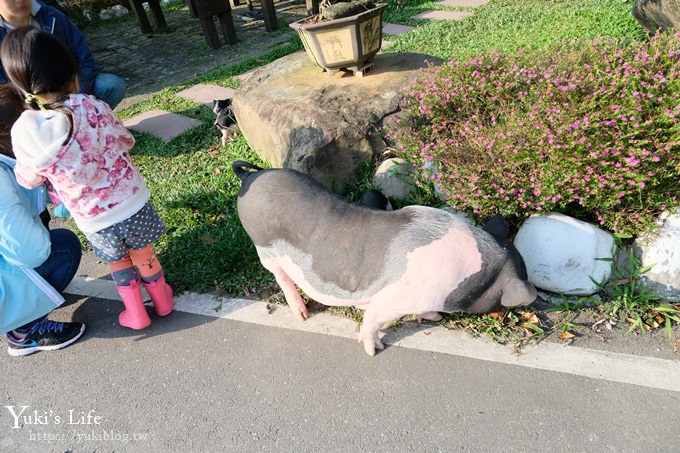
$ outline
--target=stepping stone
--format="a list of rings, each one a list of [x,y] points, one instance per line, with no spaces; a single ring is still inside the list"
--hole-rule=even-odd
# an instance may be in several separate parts
[[[394,42],[390,41],[383,40],[381,46],[381,50],[387,49],[387,48],[393,44],[393,43]]]
[[[384,34],[396,36],[407,32],[415,28],[410,26],[396,24],[388,23],[384,23],[382,29]]]
[[[205,84],[198,84],[176,93],[177,96],[207,105],[212,106],[214,100],[232,98],[235,90],[215,85]]]
[[[415,18],[420,19],[443,20],[459,20],[472,15],[473,13],[469,12],[449,11],[435,10],[430,11],[425,11],[412,17]]]
[[[434,3],[452,7],[477,7],[485,4],[489,2],[489,0],[441,0]]]
[[[201,125],[201,121],[176,114],[157,109],[153,109],[124,121],[125,126],[136,131],[147,133],[167,142],[180,135],[189,129]]]

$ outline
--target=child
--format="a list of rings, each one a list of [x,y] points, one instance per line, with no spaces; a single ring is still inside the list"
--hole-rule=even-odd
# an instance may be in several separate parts
[[[110,264],[113,279],[126,308],[119,316],[119,324],[132,329],[143,329],[152,323],[143,304],[140,282],[144,285],[159,316],[169,315],[173,308],[173,291],[165,281],[163,271],[151,244],[164,233],[164,225],[149,201],[149,192],[128,152],[134,144],[134,138],[118,120],[107,104],[89,95],[79,94],[78,79],[78,66],[73,55],[63,43],[52,35],[35,27],[27,26],[10,31],[0,45],[0,57],[11,84],[28,106],[11,129],[12,142],[17,161],[15,172],[18,181],[23,187],[31,188],[49,182],[91,244],[97,256]]]

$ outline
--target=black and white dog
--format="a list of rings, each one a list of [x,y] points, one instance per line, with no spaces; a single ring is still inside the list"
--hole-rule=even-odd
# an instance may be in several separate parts
[[[223,100],[213,100],[213,111],[216,115],[215,126],[222,132],[222,145],[225,146],[228,140],[233,138],[236,135],[237,123],[232,106],[231,99],[225,99]]]

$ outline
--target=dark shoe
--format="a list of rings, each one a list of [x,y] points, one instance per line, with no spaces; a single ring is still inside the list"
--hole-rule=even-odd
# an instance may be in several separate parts
[[[68,346],[73,343],[81,337],[85,330],[85,324],[80,322],[65,323],[52,321],[46,319],[36,324],[25,334],[20,334],[13,332],[7,332],[8,352],[11,356],[25,356],[40,351],[46,351],[57,350]]]

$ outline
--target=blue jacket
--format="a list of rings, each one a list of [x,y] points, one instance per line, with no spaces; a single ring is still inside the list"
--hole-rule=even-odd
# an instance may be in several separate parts
[[[94,58],[83,34],[71,20],[59,10],[50,6],[42,4],[39,0],[33,0],[33,11],[32,15],[34,20],[42,29],[55,35],[69,47],[78,62],[85,78],[80,80],[81,92],[91,94],[95,78],[98,72],[96,66]],[[0,42],[3,40],[8,31],[3,21],[0,21]],[[4,69],[0,62],[0,83],[8,83],[7,77]]]
[[[14,160],[0,154],[0,334],[12,330],[49,313],[63,303],[64,298],[33,269],[42,264],[49,256],[51,249],[49,233],[39,218],[39,213],[44,210],[46,198],[43,187],[28,191],[17,184],[13,170]]]

